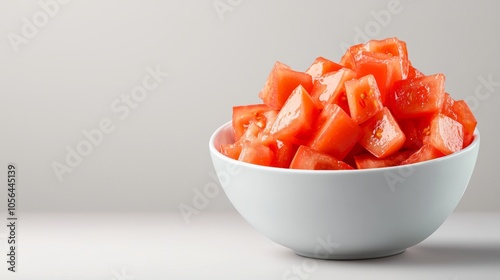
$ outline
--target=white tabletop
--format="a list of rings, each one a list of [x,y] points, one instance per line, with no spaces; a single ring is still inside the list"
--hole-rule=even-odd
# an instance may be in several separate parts
[[[186,224],[179,213],[160,214],[156,213],[85,214],[81,213],[31,214],[19,214],[17,239],[18,245],[16,273],[8,272],[5,262],[1,265],[0,279],[91,279],[114,280],[178,279],[417,279],[463,280],[468,279],[500,279],[500,213],[455,213],[428,239],[397,256],[370,260],[352,261],[329,261],[308,259],[296,255],[290,250],[274,243],[261,235],[250,226],[237,213],[218,213],[202,212],[197,216],[193,216],[190,224]],[[6,256],[6,231],[4,227],[1,232],[1,255]]]

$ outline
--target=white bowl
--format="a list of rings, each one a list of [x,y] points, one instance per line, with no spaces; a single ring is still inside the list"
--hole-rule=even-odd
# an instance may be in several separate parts
[[[480,135],[476,129],[474,141],[466,148],[449,156],[410,165],[376,169],[323,171],[313,170],[296,170],[261,166],[237,161],[227,157],[219,152],[220,144],[234,142],[230,121],[215,131],[210,139],[209,148],[214,166],[221,184],[228,198],[240,214],[254,227],[264,235],[275,242],[291,249],[303,256],[324,259],[356,259],[382,257],[397,254],[419,243],[431,235],[445,220],[456,207],[465,191],[474,169],[480,145]]]

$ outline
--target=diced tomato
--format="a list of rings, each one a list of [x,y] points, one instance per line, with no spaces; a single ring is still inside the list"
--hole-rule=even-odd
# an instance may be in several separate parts
[[[254,164],[266,166],[270,166],[274,158],[273,152],[269,147],[256,142],[251,142],[247,141],[242,145],[242,149],[240,154],[238,160],[241,161]]]
[[[444,154],[433,146],[429,144],[424,144],[420,149],[415,152],[407,159],[403,161],[400,165],[410,164],[429,160],[437,158],[444,156]]]
[[[437,74],[433,75],[411,79],[401,80],[395,83],[391,91],[388,92],[387,101],[387,105],[398,119],[415,118],[436,114],[440,109],[444,101],[445,95],[444,87],[445,79],[444,74]]]
[[[270,134],[277,139],[287,142],[298,144],[304,139],[309,137],[314,123],[317,117],[319,112],[314,102],[308,92],[300,84],[292,93],[278,114],[276,119],[271,127]]]
[[[226,144],[222,144],[220,148],[220,152],[225,155],[233,159],[238,160],[239,156],[241,152],[242,146],[240,142],[236,142],[234,143]]]
[[[233,143],[229,144],[221,145],[221,153],[225,154],[225,155],[234,159],[238,159],[240,155],[243,145],[247,142],[249,143],[254,142],[258,142],[261,144],[258,140],[260,134],[262,130],[256,122],[250,122],[244,133],[238,140]]]
[[[342,100],[342,97],[345,96],[345,82],[355,78],[356,74],[354,71],[347,68],[343,68],[337,71],[328,73],[320,77],[315,81],[313,89],[311,95],[317,104],[319,109],[323,108],[327,104],[338,104],[340,107],[340,103],[344,102],[347,106],[347,100]]]
[[[463,145],[463,125],[460,123],[447,116],[442,114],[437,114],[432,120],[430,126],[430,133],[429,138],[427,142],[439,150],[446,155],[453,153],[462,149]]]
[[[352,169],[354,168],[344,162],[339,160],[332,156],[324,153],[319,152],[309,147],[305,146],[300,146],[297,151],[290,165],[290,169],[298,169],[321,170],[336,170]]]
[[[455,120],[457,120],[457,118],[456,113],[452,110],[454,102],[453,98],[447,93],[444,94],[443,103],[439,112]]]
[[[364,76],[368,74],[374,75],[381,94],[382,103],[386,100],[387,90],[391,88],[395,82],[401,80],[403,75],[401,68],[401,58],[399,57],[383,53],[372,53],[363,51],[355,56],[356,70],[358,77]]]
[[[348,81],[345,84],[347,98],[352,120],[356,123],[360,124],[369,119],[383,108],[380,93],[375,79],[373,75],[370,74],[361,78]]]
[[[366,43],[366,49],[371,52],[375,53],[379,53],[386,54],[391,56],[400,58],[399,61],[400,66],[398,72],[402,73],[401,74],[401,79],[407,79],[408,73],[410,63],[408,57],[407,47],[405,42],[393,37],[394,38],[388,38],[381,40],[371,40]]]
[[[467,103],[462,100],[455,101],[445,90],[445,78],[443,74],[425,75],[413,66],[408,57],[406,43],[395,38],[389,38],[382,40],[371,40],[363,44],[354,45],[348,48],[338,64],[323,57],[317,57],[305,72],[295,71],[283,63],[276,62],[268,76],[265,84],[259,95],[264,104],[233,107],[233,125],[235,143],[220,145],[220,152],[231,158],[271,167],[312,169],[351,169],[355,166],[360,169],[392,166],[418,162],[448,155],[466,147],[473,141],[477,122]]]
[[[352,69],[350,70],[355,70],[356,68],[354,57],[354,55],[361,51],[362,50],[364,50],[364,44],[358,44],[352,46],[348,48],[342,57],[340,61],[340,64],[347,68]]]
[[[313,88],[312,78],[309,74],[292,70],[289,66],[279,62],[276,62],[268,77],[264,87],[259,94],[259,96],[267,106],[275,110],[280,110],[292,92],[298,85],[302,85],[309,93]]]
[[[384,107],[384,108],[368,120],[360,125],[362,131],[362,135],[359,142],[363,147],[375,156],[379,158],[385,158],[397,152],[404,144],[406,139],[404,134],[388,108]]]
[[[463,100],[455,101],[452,107],[452,111],[456,114],[456,120],[463,125],[464,133],[464,139],[463,148],[467,147],[472,141],[474,137],[474,132],[477,125],[477,121],[473,113],[467,103]]]
[[[334,62],[323,57],[317,57],[313,63],[305,72],[311,76],[313,80],[313,82],[325,74],[328,73],[340,70],[343,66]]]
[[[407,120],[403,120],[399,121],[399,125],[401,129],[405,135],[406,139],[404,144],[403,147],[404,148],[412,150],[418,150],[423,145],[421,131],[418,130],[417,127],[418,120],[412,119],[405,119]]]
[[[263,118],[264,113],[271,110],[267,105],[263,104],[253,104],[255,105],[237,106],[233,106],[232,122],[232,126],[234,130],[235,141],[239,140],[251,122],[255,121],[258,122],[266,121],[264,117]]]
[[[383,159],[378,158],[374,156],[370,153],[361,154],[361,155],[354,156],[355,164],[358,169],[379,168],[385,167],[396,166],[400,164],[410,156],[415,151],[409,150],[403,150]]]
[[[356,144],[361,135],[361,130],[357,124],[336,104],[327,104],[321,113],[318,119],[321,122],[316,129],[311,139],[309,146],[317,151],[329,154],[338,159],[342,160]]]
[[[342,160],[343,161],[351,166],[355,167],[356,165],[354,157],[365,153],[369,153],[366,149],[357,142],[353,148],[351,150]]]
[[[283,168],[288,168],[296,152],[297,148],[298,147],[290,143],[281,141],[282,140],[275,140],[274,142],[269,145],[274,154],[274,159],[271,164],[271,166]]]
[[[409,68],[408,75],[407,79],[412,79],[421,77],[426,76],[423,73],[411,65],[411,63],[410,62]]]
[[[377,61],[365,61],[357,63],[356,67],[357,78],[363,77],[367,75],[373,75],[377,83],[380,92],[385,96],[386,88],[387,87],[388,73],[387,65],[385,63]]]

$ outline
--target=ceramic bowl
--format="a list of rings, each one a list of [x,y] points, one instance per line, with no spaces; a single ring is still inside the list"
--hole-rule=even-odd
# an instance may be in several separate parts
[[[210,138],[209,147],[214,167],[222,187],[231,203],[244,219],[266,237],[279,244],[290,249],[303,256],[324,259],[359,259],[389,256],[400,253],[424,240],[437,230],[458,204],[467,187],[475,166],[480,144],[480,136],[477,129],[473,142],[465,149],[444,157],[424,162],[402,166],[361,170],[296,170],[261,166],[237,161],[225,156],[219,152],[220,145],[234,142],[230,121],[216,130]]]

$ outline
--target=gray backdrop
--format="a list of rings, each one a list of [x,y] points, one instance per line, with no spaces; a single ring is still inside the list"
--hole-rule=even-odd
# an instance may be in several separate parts
[[[407,42],[410,58],[415,66],[427,74],[441,72],[447,76],[446,89],[455,99],[466,99],[476,113],[482,138],[481,149],[475,172],[458,210],[475,211],[498,211],[500,191],[497,181],[500,134],[498,128],[500,80],[499,1],[414,1],[408,0],[354,1],[250,1],[238,0],[174,1],[66,1],[46,0],[42,1],[1,1],[0,6],[0,92],[0,135],[1,182],[5,182],[7,162],[16,162],[19,170],[19,207],[23,211],[179,211],[179,206],[193,206],[193,199],[213,184],[213,171],[208,152],[208,139],[216,127],[231,119],[231,106],[260,102],[257,96],[274,62],[278,60],[298,70],[305,70],[318,55],[338,61],[345,46],[372,38],[398,37]],[[221,190],[206,201],[197,211],[234,210]],[[0,197],[3,204],[6,192],[2,190]]]

